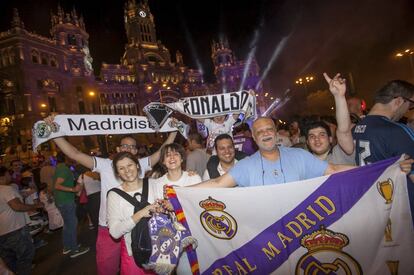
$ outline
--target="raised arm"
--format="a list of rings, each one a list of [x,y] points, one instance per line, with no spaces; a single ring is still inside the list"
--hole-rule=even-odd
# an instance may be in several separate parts
[[[324,75],[325,79],[329,85],[329,89],[333,96],[335,101],[336,111],[337,129],[336,134],[338,142],[343,151],[349,155],[354,152],[354,145],[351,128],[351,122],[346,100],[345,96],[346,90],[346,86],[345,79],[341,78],[339,73],[334,76],[336,77],[330,78],[325,72]]]
[[[166,145],[173,143],[176,137],[177,133],[177,131],[174,131],[169,134],[166,140],[162,145],[155,153],[150,156],[150,164],[152,168],[158,161],[159,161],[160,157],[161,148]]]
[[[229,173],[227,173],[217,178],[202,182],[191,186],[191,187],[210,188],[224,188],[235,187],[236,185],[236,183],[233,178]]]
[[[64,138],[63,137],[59,137],[59,138],[52,139],[55,143],[66,156],[86,167],[90,169],[94,169],[94,162],[93,157],[80,151],[71,144]],[[54,115],[52,115],[44,119],[46,123],[50,124],[52,123],[54,119]]]
[[[92,169],[94,168],[94,162],[93,157],[82,152],[81,152],[71,144],[65,139],[60,137],[53,140],[55,143],[66,156],[75,161],[79,163],[87,168]]]

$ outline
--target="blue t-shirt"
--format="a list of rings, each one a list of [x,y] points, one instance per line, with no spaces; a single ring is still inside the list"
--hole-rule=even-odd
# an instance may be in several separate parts
[[[414,157],[414,131],[405,125],[394,122],[384,116],[372,115],[368,115],[353,128],[353,137],[356,143],[356,163],[359,165],[363,165],[375,162],[389,158],[402,155],[404,153],[408,154],[410,157]]]
[[[288,182],[303,180],[316,177],[323,176],[329,164],[317,158],[305,150],[297,148],[290,148],[281,146],[279,147],[280,157],[277,161],[270,161],[262,157],[259,151],[252,155],[236,163],[229,173],[235,181],[238,186],[255,186],[277,184]]]

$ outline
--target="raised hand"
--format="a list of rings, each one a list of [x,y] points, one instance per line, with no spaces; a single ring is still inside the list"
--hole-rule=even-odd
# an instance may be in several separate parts
[[[412,170],[412,166],[414,162],[414,161],[411,157],[406,154],[404,156],[404,160],[400,161],[399,164],[400,168],[402,172],[408,175]]]
[[[339,73],[338,73],[332,78],[331,78],[326,74],[328,73],[323,73],[324,77],[326,81],[329,85],[329,89],[331,93],[335,96],[345,96],[346,90],[346,81],[343,77],[342,79]]]
[[[57,114],[58,113],[51,113],[50,115],[45,118],[44,117],[44,121],[49,125],[52,125]]]

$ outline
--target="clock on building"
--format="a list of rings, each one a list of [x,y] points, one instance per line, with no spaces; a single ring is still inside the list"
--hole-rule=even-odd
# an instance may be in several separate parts
[[[146,17],[146,12],[142,10],[140,10],[139,13],[140,16],[144,18]]]

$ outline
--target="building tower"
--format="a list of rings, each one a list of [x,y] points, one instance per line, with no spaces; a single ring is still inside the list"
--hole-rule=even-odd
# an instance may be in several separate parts
[[[59,6],[56,14],[51,13],[51,28],[50,33],[59,46],[68,50],[72,53],[70,60],[64,60],[65,70],[70,70],[74,76],[91,76],[93,72],[92,63],[93,60],[90,54],[89,47],[89,35],[86,31],[84,21],[82,15],[79,18],[74,8],[71,13],[64,13],[63,9]]]
[[[83,17],[78,15],[74,8],[70,13],[65,13],[63,9],[58,5],[56,14],[51,13],[51,27],[50,32],[58,47],[67,51],[71,54],[61,56],[64,71],[69,73],[73,78],[71,90],[73,90],[75,96],[73,104],[77,106],[76,110],[80,113],[92,112],[93,113],[99,113],[98,94],[94,86],[94,79],[92,63],[93,60],[90,54],[89,47],[89,35],[86,30]]]
[[[221,89],[221,92],[226,93],[224,92],[234,91],[234,88],[232,84],[233,78],[231,76],[235,62],[235,59],[229,45],[227,38],[223,38],[218,42],[213,41],[211,45],[212,53],[211,57],[213,62],[214,68],[214,73],[216,77],[218,83]]]
[[[155,27],[154,18],[150,11],[147,0],[145,0],[137,5],[135,0],[130,0],[125,4],[124,15],[125,26],[128,42],[128,44],[151,43],[156,43],[156,32]]]

